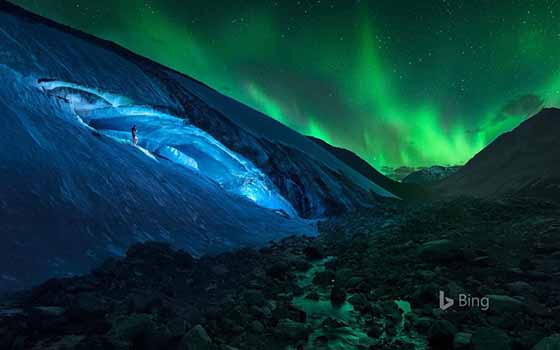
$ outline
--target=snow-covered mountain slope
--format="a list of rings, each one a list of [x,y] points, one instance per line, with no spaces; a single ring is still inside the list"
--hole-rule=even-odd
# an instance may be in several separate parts
[[[345,165],[300,134],[249,108],[221,95],[207,86],[112,44],[57,24],[0,1],[0,233],[0,290],[24,287],[48,277],[85,271],[110,255],[120,254],[133,242],[150,239],[165,240],[196,255],[242,246],[263,244],[269,240],[292,234],[315,234],[315,223],[309,220],[360,206],[375,205],[376,196],[393,196]],[[132,145],[130,133],[132,125],[138,126],[139,145]]]
[[[165,240],[196,255],[246,245],[258,245],[289,234],[315,234],[314,223],[266,209],[266,204],[289,213],[291,206],[273,189],[266,190],[258,200],[253,200],[242,191],[261,190],[269,183],[260,180],[263,175],[253,168],[243,169],[243,160],[227,159],[229,155],[213,144],[215,140],[200,130],[186,126],[179,143],[162,146],[155,129],[146,135],[146,140],[137,147],[121,138],[118,132],[119,123],[106,122],[116,131],[103,128],[96,130],[81,124],[74,111],[66,102],[43,92],[32,77],[26,77],[0,64],[3,83],[0,89],[0,137],[2,144],[0,151],[0,233],[0,289],[22,287],[50,276],[82,272],[110,255],[122,254],[131,243],[146,240]],[[204,175],[202,161],[197,168],[173,158],[181,154],[177,150],[190,142],[212,161],[225,160],[222,165],[223,183]],[[252,178],[256,183],[244,186]],[[147,130],[148,124],[137,123]],[[152,137],[158,141],[151,145]]]
[[[403,177],[402,183],[414,184],[425,185],[430,185],[442,180],[460,170],[461,166],[440,166],[436,165],[419,169],[411,173],[404,178]]]

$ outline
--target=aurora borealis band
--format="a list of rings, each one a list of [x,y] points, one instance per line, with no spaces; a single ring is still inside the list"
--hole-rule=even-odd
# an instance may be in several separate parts
[[[245,1],[15,0],[17,4],[41,15],[109,40],[191,76],[305,134],[318,137],[334,145],[350,149],[378,168],[405,166],[450,165],[464,163],[501,133],[511,129],[544,106],[560,106],[560,0],[462,1],[385,1],[315,0],[286,1],[250,0]]]

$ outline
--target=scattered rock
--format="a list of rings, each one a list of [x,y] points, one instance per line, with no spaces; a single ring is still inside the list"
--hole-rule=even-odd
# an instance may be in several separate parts
[[[351,330],[366,333],[352,347],[358,349],[412,349],[414,345],[401,339],[427,340],[431,349],[513,349],[517,350],[550,348],[559,336],[543,337],[560,333],[560,307],[552,308],[557,302],[553,259],[537,252],[556,238],[550,232],[550,227],[560,227],[560,214],[544,218],[524,202],[516,202],[515,207],[501,207],[485,201],[463,199],[441,204],[425,203],[426,209],[414,206],[413,211],[387,212],[393,219],[391,229],[377,235],[384,221],[384,208],[373,208],[321,223],[321,236],[317,238],[294,237],[274,243],[258,251],[248,249],[194,259],[186,253],[176,252],[163,243],[132,246],[126,258],[109,260],[90,274],[47,282],[36,289],[20,303],[0,305],[0,343],[14,349],[46,348],[69,335],[84,337],[72,350],[123,349],[155,350],[160,349],[187,350],[249,350],[272,348],[271,339],[283,349],[300,349],[314,330],[314,346],[323,348],[335,344]],[[437,308],[440,288],[452,297],[459,292],[490,296],[490,311],[454,307],[443,313]],[[308,286],[312,263],[320,254],[304,249],[311,246],[321,248],[321,256],[329,256],[324,263],[325,271],[316,273],[312,284]],[[347,312],[347,305],[324,316],[318,308],[331,309],[328,304],[314,302],[328,297],[334,306],[343,306],[346,299],[357,312]],[[405,321],[394,300],[407,300],[412,308],[406,315]],[[334,222],[337,237],[331,241],[324,226]],[[292,303],[301,301],[299,294],[309,300],[295,307]],[[524,259],[523,270],[518,268],[520,257]],[[494,229],[496,218],[504,221]],[[542,247],[534,250],[535,240]]]

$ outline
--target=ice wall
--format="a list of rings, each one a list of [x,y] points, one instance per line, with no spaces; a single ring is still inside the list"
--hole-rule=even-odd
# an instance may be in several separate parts
[[[195,172],[195,176],[204,176],[214,181],[230,193],[244,197],[265,208],[281,211],[291,216],[297,216],[296,212],[289,202],[284,198],[262,172],[248,160],[224,146],[211,135],[190,123],[187,116],[178,116],[151,106],[137,105],[129,98],[73,83],[43,79],[38,79],[37,86],[44,92],[52,97],[68,103],[79,121],[104,134],[131,144],[131,127],[136,126],[139,138],[138,145],[155,155],[181,166],[185,167],[187,171]]]

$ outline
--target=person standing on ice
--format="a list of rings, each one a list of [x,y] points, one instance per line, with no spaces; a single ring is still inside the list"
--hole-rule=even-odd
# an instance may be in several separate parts
[[[136,145],[137,145],[138,142],[137,131],[136,125],[133,125],[132,129],[131,129],[133,144]]]

